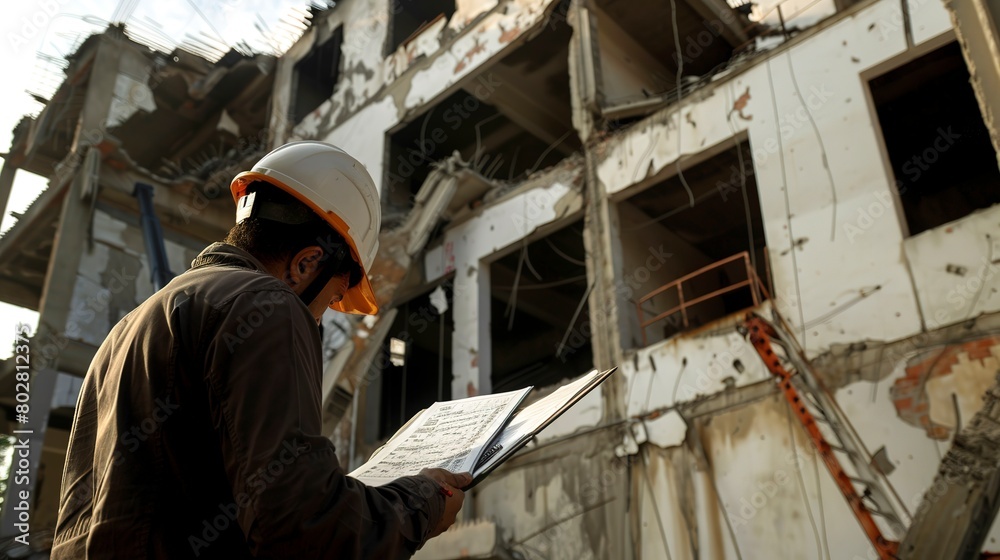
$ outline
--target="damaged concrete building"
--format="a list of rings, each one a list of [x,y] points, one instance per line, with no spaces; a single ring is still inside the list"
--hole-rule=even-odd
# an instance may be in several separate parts
[[[986,422],[1000,358],[998,281],[1000,193],[996,129],[987,99],[998,92],[997,14],[981,0],[884,0],[751,3],[717,0],[344,0],[316,15],[300,40],[276,61],[234,56],[212,68],[136,53],[107,52],[100,37],[79,51],[63,95],[75,112],[53,103],[15,141],[16,166],[36,170],[74,156],[73,173],[54,183],[0,242],[4,300],[41,310],[40,335],[63,341],[48,369],[81,376],[89,354],[118,317],[153,290],[154,254],[144,248],[139,205],[130,195],[136,181],[154,184],[170,269],[179,273],[203,243],[221,237],[233,214],[217,186],[262,149],[297,139],[319,139],[342,146],[366,164],[382,195],[384,221],[373,282],[384,311],[374,318],[325,317],[324,425],[347,468],[357,467],[411,416],[432,402],[535,386],[534,398],[595,367],[620,370],[468,495],[461,524],[428,544],[417,558],[965,558],[1000,548],[995,506],[974,510],[967,498],[996,491],[996,477],[985,469],[968,481],[937,477],[951,451],[996,448],[995,439],[970,445],[958,436]],[[196,122],[165,140],[128,132],[173,122],[183,115]],[[122,115],[102,97],[131,87],[147,96]],[[195,150],[219,143],[226,148],[202,166],[185,167]],[[109,276],[123,266],[135,280],[116,292]],[[121,142],[86,142],[90,127],[112,133]],[[91,322],[73,316],[102,300]],[[49,465],[62,462],[53,438]],[[949,533],[926,530],[946,523]]]
[[[1,208],[6,205],[15,170],[22,169],[50,179],[46,188],[0,239],[0,293],[4,302],[39,311],[30,357],[33,370],[30,423],[26,426],[15,425],[16,390],[14,357],[0,363],[0,400],[10,422],[6,434],[19,428],[32,430],[32,469],[36,469],[34,527],[54,527],[58,504],[59,482],[77,395],[93,355],[114,324],[176,274],[182,273],[205,245],[224,237],[232,220],[232,200],[227,187],[232,176],[266,152],[266,137],[257,134],[265,128],[276,57],[229,51],[214,63],[183,48],[163,53],[130,38],[123,28],[115,26],[82,42],[67,60],[65,79],[37,117],[23,119],[17,126],[0,175]],[[11,508],[3,508],[4,535],[9,535]]]

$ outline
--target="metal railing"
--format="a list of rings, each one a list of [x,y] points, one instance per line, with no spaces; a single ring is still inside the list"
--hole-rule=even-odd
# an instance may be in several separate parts
[[[646,329],[651,325],[679,312],[685,329],[689,327],[687,309],[693,306],[741,288],[749,287],[754,307],[758,306],[764,299],[769,299],[767,292],[753,267],[748,250],[744,251],[711,264],[679,278],[650,292],[636,301],[636,309],[643,340],[643,347],[648,344]],[[723,287],[707,294],[686,301],[684,291],[684,283],[729,264],[741,260],[743,261],[746,279]],[[672,289],[677,289],[678,305],[647,320],[641,305],[654,297]]]

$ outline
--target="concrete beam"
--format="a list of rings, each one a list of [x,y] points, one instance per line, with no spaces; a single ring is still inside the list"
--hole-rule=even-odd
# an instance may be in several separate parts
[[[1000,98],[1000,30],[997,26],[1000,22],[1000,5],[990,0],[944,0],[945,6],[950,13],[971,77],[971,81],[1000,166],[1000,137],[998,117],[995,113],[996,100]]]
[[[499,81],[512,86],[498,89],[490,96],[488,102],[496,106],[498,110],[516,124],[537,138],[550,145],[558,143],[555,148],[566,155],[572,154],[573,148],[560,141],[561,131],[572,130],[572,123],[561,120],[550,111],[533,96],[514,85],[522,81],[515,71],[502,64],[493,64],[488,71],[495,74]],[[466,89],[471,95],[477,82],[472,82]]]
[[[720,34],[732,47],[737,47],[748,42],[750,39],[734,9],[729,6],[724,0],[684,0],[687,4],[699,14],[706,22],[721,23]]]
[[[984,396],[984,406],[955,438],[952,447],[942,460],[937,475],[927,491],[899,548],[899,558],[903,560],[927,560],[943,558],[978,558],[1000,506],[1000,383],[996,383]]]
[[[37,311],[39,303],[38,294],[30,288],[9,278],[0,278],[0,301],[13,305]]]
[[[0,172],[0,223],[6,214],[6,210],[12,189],[13,182],[17,169],[6,157],[4,163]]]

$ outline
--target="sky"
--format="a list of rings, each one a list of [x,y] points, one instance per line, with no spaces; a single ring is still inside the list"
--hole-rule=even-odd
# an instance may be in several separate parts
[[[148,0],[38,0],[23,2],[6,2],[3,8],[4,16],[0,22],[0,76],[13,78],[0,80],[0,154],[9,150],[13,129],[22,116],[38,114],[42,106],[29,95],[29,91],[48,97],[64,78],[60,65],[50,61],[62,61],[88,35],[102,30],[112,21],[125,22],[126,28],[162,43],[172,42],[173,46],[192,36],[208,43],[232,45],[242,40],[259,52],[281,53],[288,48],[295,37],[288,34],[288,28],[274,24],[295,9],[301,9],[309,4],[304,0],[181,0],[167,3]],[[10,212],[23,212],[47,185],[47,180],[20,170],[15,177],[13,190],[0,226],[0,232],[6,232],[16,221]],[[15,325],[22,322],[29,324],[33,333],[37,322],[37,313],[0,302],[0,359],[11,356]]]

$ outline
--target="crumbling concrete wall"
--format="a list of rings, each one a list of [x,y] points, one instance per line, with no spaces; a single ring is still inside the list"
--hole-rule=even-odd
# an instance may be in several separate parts
[[[95,209],[92,225],[93,242],[82,256],[72,300],[71,311],[67,319],[66,337],[99,347],[113,326],[125,315],[150,296],[154,291],[150,276],[150,269],[141,227],[130,224],[99,209]],[[190,244],[182,244],[168,238],[164,241],[171,271],[177,275],[186,270],[199,251]]]
[[[595,394],[541,435],[539,446],[508,463],[479,487],[470,503],[471,515],[496,518],[511,545],[554,558],[663,558],[665,540],[674,558],[735,557],[737,546],[744,557],[870,558],[870,548],[846,502],[781,398],[758,394],[770,378],[751,346],[735,331],[735,319],[726,319],[695,332],[624,353],[619,374],[625,383],[624,403],[608,403]],[[601,194],[616,203],[710,153],[749,141],[773,273],[774,299],[757,310],[767,314],[772,306],[790,321],[809,357],[825,356],[833,348],[866,340],[908,340],[930,326],[925,318],[940,302],[943,254],[970,270],[993,251],[978,223],[993,218],[992,210],[963,219],[954,232],[939,228],[905,241],[900,212],[889,194],[893,188],[864,74],[910,48],[898,1],[871,2],[800,34],[785,45],[721,74],[680,102],[590,146]],[[273,121],[284,136],[328,139],[354,150],[380,184],[386,163],[385,134],[447,94],[540,23],[551,3],[527,0],[461,3],[452,21],[438,23],[379,63],[385,35],[385,4],[348,0],[311,31],[319,38],[346,20],[364,23],[345,27],[345,70],[351,76],[326,104],[294,126],[280,120],[287,114],[289,70],[316,39],[305,39],[280,63]],[[490,263],[536,235],[578,218],[583,207],[580,171],[557,170],[479,207],[470,218],[450,225],[420,263],[427,283],[454,275],[453,397],[490,392]],[[906,507],[913,507],[929,486],[944,445],[905,419],[891,390],[916,365],[905,355],[884,369],[881,361],[858,366],[856,375],[826,380],[869,451],[885,447],[896,469],[887,476]],[[945,395],[958,394],[963,416],[970,411],[992,351],[960,382],[946,388],[943,378],[927,384],[932,417]],[[927,2],[909,0],[913,46],[933,41],[950,27],[945,14]],[[614,451],[626,439],[624,425],[644,424],[648,440],[620,458]],[[618,303],[621,336],[634,336],[633,303],[622,289]],[[663,413],[671,408],[692,409],[717,401],[726,403],[681,425]],[[625,284],[634,270],[612,261],[616,283]],[[995,311],[993,300],[983,294],[975,310]],[[609,419],[608,409],[622,407],[630,420]],[[349,433],[340,431],[337,440],[350,445]],[[739,185],[721,184],[715,187],[731,192]],[[634,516],[625,525],[625,503]]]
[[[903,236],[893,210],[875,219],[859,222],[878,192],[891,190],[874,129],[875,118],[865,102],[867,88],[857,74],[901,52],[906,46],[902,30],[879,31],[879,21],[892,16],[893,3],[879,2],[855,15],[812,30],[811,35],[699,90],[683,102],[680,111],[669,107],[608,142],[597,172],[605,191],[612,197],[628,196],[628,188],[676,173],[676,161],[718,145],[734,145],[734,135],[746,130],[751,148],[778,308],[791,320],[811,356],[834,344],[866,338],[894,339],[918,332],[920,319],[907,267],[899,249]],[[878,293],[827,318],[830,311],[878,286]]]
[[[309,138],[325,140],[353,148],[352,154],[365,164],[380,186],[386,133],[430,104],[455,90],[459,84],[527,38],[544,20],[554,0],[507,0],[503,2],[480,0],[462,1],[450,21],[441,20],[427,28],[387,57],[382,56],[392,2],[347,0],[323,15],[279,61],[275,83],[270,130],[276,146],[286,140]],[[340,82],[332,97],[298,123],[289,122],[294,65],[314,47],[330,37],[339,26],[344,26]]]
[[[931,330],[972,318],[982,313],[991,313],[1000,310],[1000,295],[996,292],[998,267],[1000,259],[1000,207],[994,206],[951,223],[946,227],[929,230],[908,239],[904,243],[906,258],[911,269],[926,329]]]
[[[424,262],[427,281],[432,282],[448,274],[454,274],[454,319],[452,395],[457,398],[490,392],[490,293],[489,262],[508,252],[512,247],[543,228],[551,230],[577,219],[582,208],[583,198],[580,186],[582,169],[576,166],[567,169],[558,167],[532,180],[519,189],[483,208],[469,219],[445,231],[442,244],[427,251]]]

